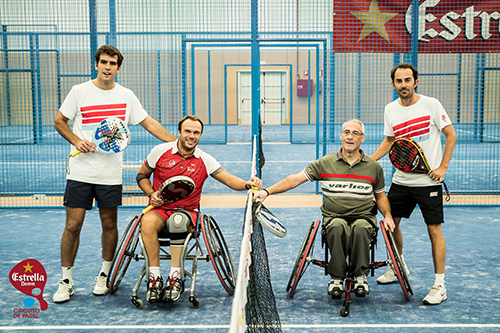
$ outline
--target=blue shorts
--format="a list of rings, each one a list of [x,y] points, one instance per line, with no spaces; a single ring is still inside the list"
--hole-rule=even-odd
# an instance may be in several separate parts
[[[388,198],[390,203],[392,216],[396,218],[409,218],[418,203],[426,224],[440,224],[444,222],[443,203],[443,197],[442,185],[419,187],[412,187],[395,184],[393,182],[388,194]]]
[[[86,183],[72,180],[67,180],[66,190],[64,196],[64,206],[68,207],[83,208],[87,210],[91,210],[93,205],[93,199],[95,198],[99,208],[108,208],[122,206],[122,185],[102,185]]]

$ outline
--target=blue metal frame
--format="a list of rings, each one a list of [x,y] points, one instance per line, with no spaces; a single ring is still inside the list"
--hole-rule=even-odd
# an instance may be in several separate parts
[[[196,103],[195,94],[196,84],[194,79],[196,70],[195,68],[196,48],[205,47],[251,47],[251,43],[246,39],[236,40],[231,40],[231,42],[226,42],[219,39],[198,39],[183,39],[182,57],[183,61],[183,81],[187,76],[185,69],[186,55],[184,51],[187,43],[191,43],[190,51],[191,59],[191,103],[192,113],[196,114]],[[316,92],[317,99],[316,108],[316,157],[320,157],[319,113],[319,55],[320,49],[318,44],[300,44],[299,47],[314,47],[316,50]],[[224,143],[227,143],[227,102],[225,99],[224,104]],[[313,39],[305,38],[303,39],[295,39],[305,42],[323,42],[323,50],[326,54],[326,39]],[[292,127],[293,123],[293,104],[290,98],[290,140],[292,143],[293,133]],[[259,47],[297,47],[296,43],[292,44],[263,44]],[[185,101],[186,95],[187,81],[183,86],[183,101]],[[326,97],[324,97],[324,102],[323,106],[324,110],[324,117],[326,117]],[[187,115],[187,106],[185,102],[183,104],[183,113]],[[261,66],[280,66],[280,64],[259,64]],[[224,86],[224,96],[227,96],[226,81],[225,77]],[[310,97],[308,93],[309,102],[308,113],[309,111],[308,122],[310,121]],[[262,41],[271,42],[280,41],[275,39],[261,40]],[[323,66],[323,72],[326,76],[326,64],[324,61]],[[292,75],[290,75],[290,90],[293,84]],[[227,63],[224,69],[224,75],[227,76],[226,69]],[[241,64],[241,66],[251,66],[251,64]],[[309,70],[310,68],[310,51],[309,53]],[[252,124],[255,121],[252,113]],[[259,88],[260,86],[260,71],[259,73]],[[260,89],[259,92],[259,98],[256,100],[260,101]],[[208,70],[210,75],[210,62]],[[209,104],[209,117],[211,108]],[[209,79],[209,90],[210,88],[210,77]],[[289,96],[292,97],[292,91]],[[259,104],[259,113],[260,111],[260,102]]]
[[[97,28],[97,11],[96,0],[89,0],[89,22],[90,28],[89,26],[90,36],[90,55],[91,59],[90,63],[94,65],[95,61],[94,56],[97,51],[98,47],[97,38],[98,33]],[[97,72],[95,66],[91,66],[91,79],[95,79],[97,76]]]
[[[109,2],[109,39],[107,43],[112,46],[116,47],[117,45],[117,39],[116,18],[116,0],[108,0]]]
[[[191,60],[191,71],[192,75],[191,86],[192,95],[191,97],[193,114],[195,114],[195,79],[195,58],[196,56],[195,49],[202,47],[251,47],[251,43],[248,43],[248,40],[241,40],[243,43],[231,43],[224,42],[219,39],[184,39],[185,44],[192,43],[190,48]],[[316,154],[318,159],[320,156],[319,149],[320,141],[320,124],[319,113],[320,109],[319,96],[319,84],[320,80],[319,71],[319,55],[320,49],[318,44],[300,44],[299,47],[314,47],[316,50],[316,94],[317,98],[316,109]],[[263,44],[259,47],[297,47],[296,41],[294,44]],[[292,126],[293,124],[293,109],[292,102],[290,102],[290,139],[292,142],[293,134]],[[297,40],[311,42],[323,42],[323,50],[326,54],[326,39],[295,39]],[[225,99],[225,137],[224,141],[227,142],[227,102]],[[310,123],[310,94],[308,94],[308,123]],[[264,64],[259,66],[259,71],[261,66],[280,66],[280,64]],[[326,117],[326,95],[324,98],[324,117]],[[326,62],[323,62],[323,71],[325,77],[326,75]],[[308,70],[310,74],[310,52],[309,50],[308,61]],[[293,84],[292,75],[290,75],[290,88]],[[187,107],[184,102],[184,114],[187,114]],[[262,40],[260,41],[273,42],[277,39]],[[187,89],[184,89],[183,98],[185,98]],[[251,64],[241,64],[241,66],[251,66]],[[209,105],[209,118],[211,114],[211,108]],[[226,97],[227,90],[226,86],[224,88]],[[259,73],[259,88],[260,86],[260,71]],[[210,63],[208,67],[209,74],[210,72]],[[185,60],[185,54],[183,54],[183,60]],[[260,101],[260,89],[258,101]],[[293,96],[291,91],[290,97]],[[327,57],[325,53],[324,58]],[[227,75],[225,68],[225,75]],[[254,97],[252,94],[252,101]],[[260,111],[260,102],[259,109]]]
[[[412,65],[416,68],[418,68],[418,37],[419,33],[418,29],[419,25],[418,23],[419,13],[419,0],[412,0],[412,23],[411,46],[411,61]]]
[[[252,92],[252,135],[259,135],[259,130],[261,121],[260,96],[260,45],[258,39],[258,0],[252,0],[251,5],[251,70]],[[260,156],[259,143],[256,146],[256,156]],[[259,167],[257,167],[256,176],[261,177]]]
[[[483,142],[483,138],[484,126],[483,127],[484,119],[484,109],[483,111],[484,103],[483,97],[484,87],[484,80],[485,58],[485,54],[476,54],[476,90],[475,94],[476,98],[476,104],[477,106],[475,112],[474,121],[475,127],[474,131],[475,137],[479,139],[479,142]]]

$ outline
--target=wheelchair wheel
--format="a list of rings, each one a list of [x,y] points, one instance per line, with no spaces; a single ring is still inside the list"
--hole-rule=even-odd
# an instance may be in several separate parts
[[[310,226],[308,230],[307,234],[303,242],[298,255],[291,275],[287,287],[287,293],[289,290],[289,297],[292,299],[297,285],[309,265],[309,262],[307,262],[307,258],[313,251],[314,245],[314,241],[319,227],[321,223],[319,219],[316,223],[313,221]]]
[[[135,216],[128,225],[121,239],[113,260],[111,272],[108,277],[108,281],[109,293],[112,294],[116,291],[123,278],[134,254],[139,240],[140,220],[142,219]]]
[[[392,263],[391,266],[395,273],[400,284],[406,299],[410,302],[410,298],[409,294],[413,295],[412,288],[408,276],[403,268],[403,264],[392,233],[390,230],[386,230],[382,220],[380,223],[382,232],[386,245],[388,256]]]
[[[201,222],[201,227],[203,236],[207,250],[216,273],[222,285],[228,294],[232,295],[234,293],[235,285],[235,271],[233,262],[228,248],[221,231],[218,225],[213,217],[206,215],[202,215]]]

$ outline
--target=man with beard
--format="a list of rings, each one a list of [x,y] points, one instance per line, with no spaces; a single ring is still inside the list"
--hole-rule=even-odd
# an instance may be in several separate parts
[[[448,168],[457,138],[450,119],[440,102],[436,99],[415,93],[418,83],[418,72],[411,64],[403,63],[391,70],[392,84],[400,98],[386,105],[384,116],[384,133],[386,137],[371,157],[378,160],[388,153],[392,144],[396,138],[403,137],[413,139],[421,146],[432,170],[429,174],[406,173],[396,169],[388,196],[394,221],[396,225],[394,236],[399,252],[403,254],[403,238],[399,225],[402,217],[409,218],[415,207],[418,203],[425,221],[432,247],[432,252],[435,274],[435,280],[430,292],[423,300],[424,304],[431,305],[436,305],[447,299],[446,288],[444,282],[446,247],[441,225],[444,221],[441,183]],[[382,284],[391,283],[397,279],[390,267],[385,274],[379,277],[377,281]],[[446,141],[443,154],[441,143],[441,132],[446,137]],[[404,265],[405,271],[409,274],[408,268]]]
[[[158,145],[152,149],[137,175],[137,182],[139,186],[149,198],[150,204],[156,207],[144,215],[141,222],[141,233],[149,264],[148,290],[146,298],[150,303],[167,302],[174,302],[178,300],[182,292],[180,266],[181,254],[184,242],[192,227],[197,223],[199,213],[198,209],[204,182],[210,176],[234,190],[239,191],[247,190],[254,186],[260,188],[263,182],[258,178],[253,176],[250,180],[245,181],[225,171],[213,157],[203,151],[197,146],[203,131],[203,123],[197,116],[187,116],[179,121],[178,129],[179,137],[177,141]],[[187,176],[195,182],[195,189],[189,196],[174,202],[165,202],[159,195],[158,190],[162,183],[170,178],[177,176]],[[160,273],[159,256],[160,248],[158,238],[158,233],[165,229],[170,239],[171,261],[171,269],[164,289],[163,284],[163,279]],[[153,184],[149,179],[153,173]]]

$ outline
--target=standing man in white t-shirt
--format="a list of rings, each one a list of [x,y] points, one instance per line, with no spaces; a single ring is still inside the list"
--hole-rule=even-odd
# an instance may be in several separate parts
[[[388,196],[396,226],[394,233],[399,252],[403,253],[403,239],[399,225],[401,218],[409,218],[417,203],[422,212],[427,228],[432,247],[432,252],[435,274],[435,280],[430,292],[423,300],[424,304],[431,305],[436,305],[447,299],[446,288],[444,282],[446,251],[446,245],[441,226],[444,221],[442,193],[442,183],[450,161],[457,138],[450,119],[440,102],[436,99],[415,93],[418,83],[418,72],[411,64],[403,63],[391,70],[392,84],[400,98],[386,105],[384,116],[384,133],[386,137],[371,157],[378,160],[388,153],[391,145],[396,138],[402,137],[414,139],[422,148],[432,170],[429,174],[422,174],[406,173],[396,169]],[[384,284],[394,282],[396,278],[390,267],[387,272],[378,278],[377,282]],[[446,141],[443,154],[441,142],[441,133],[445,135]],[[406,264],[404,268],[409,275]]]
[[[92,209],[93,198],[97,201],[102,228],[102,255],[103,261],[101,270],[96,278],[97,282],[93,291],[94,295],[104,295],[108,294],[107,279],[118,239],[117,210],[122,201],[122,153],[110,154],[96,153],[96,147],[91,140],[92,129],[102,120],[109,117],[117,117],[131,124],[139,124],[158,139],[167,142],[178,139],[170,133],[158,122],[149,116],[133,92],[115,82],[115,76],[120,71],[123,57],[119,50],[111,46],[103,45],[95,54],[95,68],[98,73],[95,79],[73,86],[60,108],[55,118],[54,126],[58,133],[70,143],[72,151],[76,149],[84,153],[70,159],[69,171],[64,198],[64,204],[66,208],[66,222],[61,242],[61,255],[62,277],[57,291],[52,298],[55,303],[67,302],[74,293],[72,270],[79,244],[79,238],[86,211]],[[68,120],[73,120],[73,131],[68,124]]]

